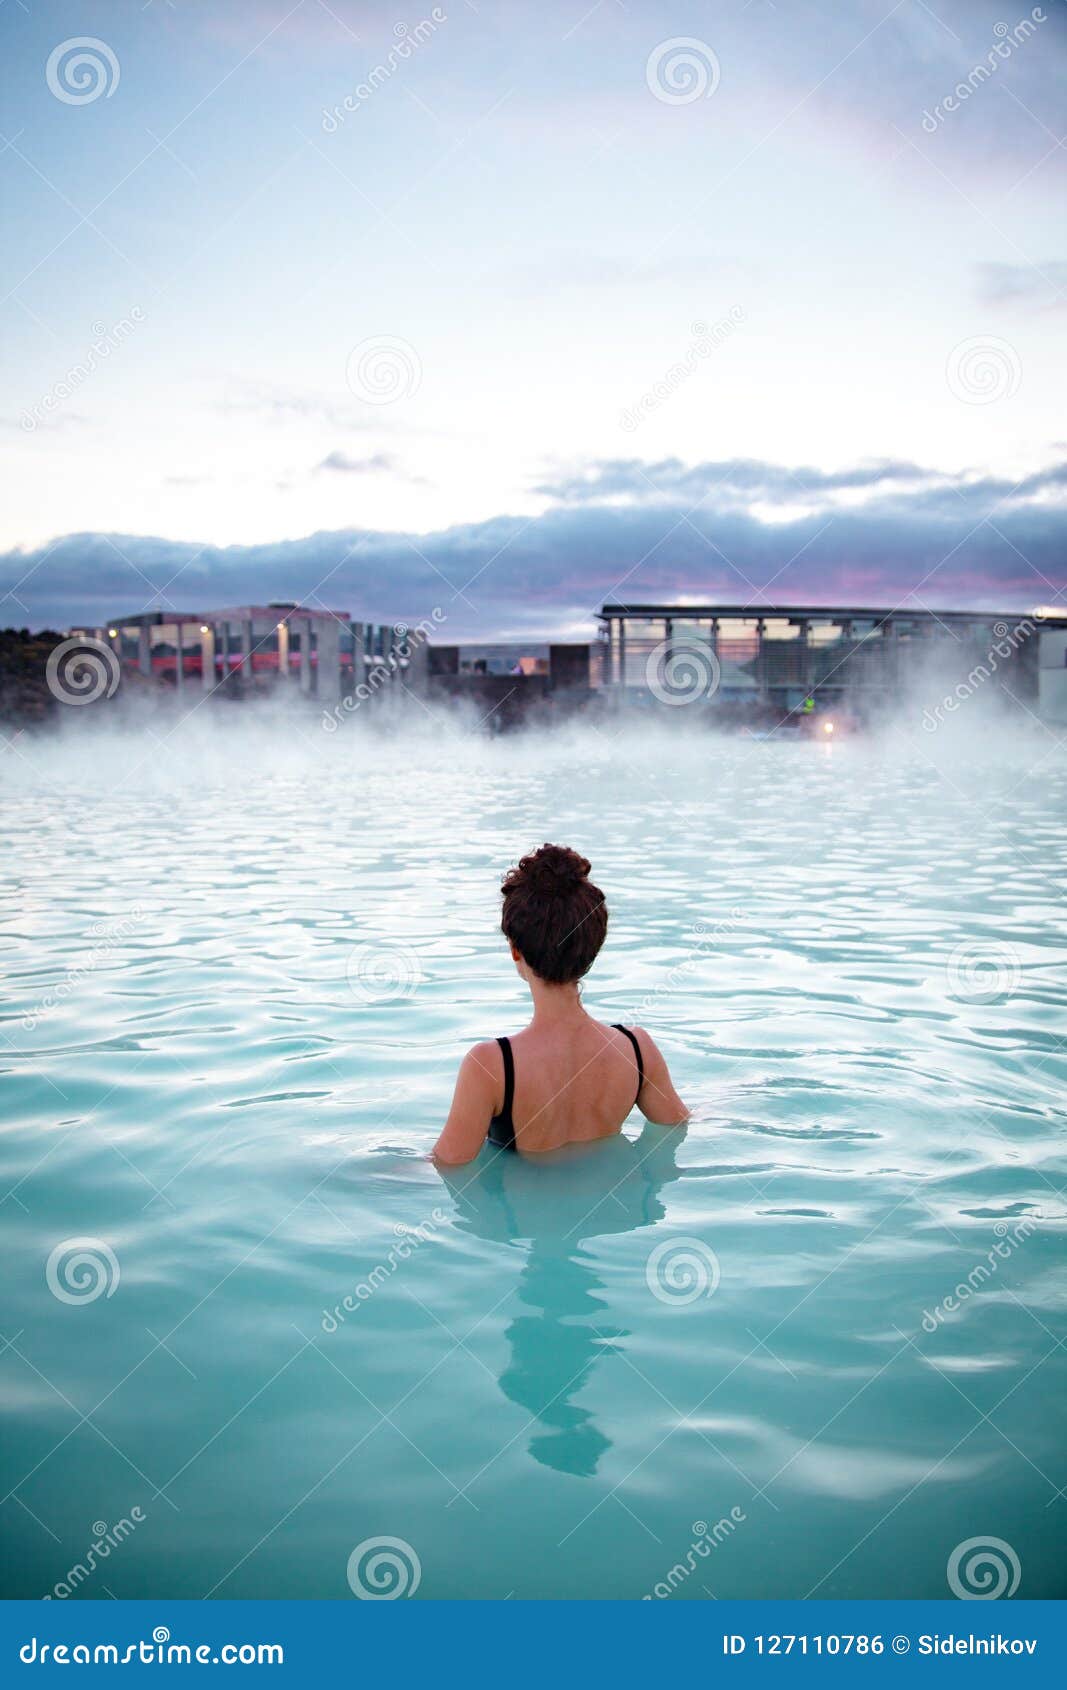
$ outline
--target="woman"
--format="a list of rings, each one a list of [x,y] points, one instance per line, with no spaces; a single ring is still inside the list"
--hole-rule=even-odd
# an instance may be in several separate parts
[[[589,1016],[582,1005],[579,982],[593,964],[607,933],[607,912],[603,895],[588,878],[590,863],[571,849],[546,843],[511,870],[503,882],[502,930],[510,945],[512,958],[533,999],[533,1020],[513,1039],[503,1037],[476,1045],[462,1061],[448,1118],[433,1154],[439,1162],[452,1165],[470,1162],[485,1142],[531,1155],[617,1135],[635,1103],[649,1121],[662,1125],[683,1125],[689,1114],[674,1090],[665,1061],[646,1030],[604,1025]]]

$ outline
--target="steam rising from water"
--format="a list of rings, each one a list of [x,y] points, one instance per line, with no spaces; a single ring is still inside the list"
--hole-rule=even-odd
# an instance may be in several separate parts
[[[1022,780],[1028,768],[1055,768],[1067,742],[1067,724],[1040,720],[1031,707],[1005,696],[994,679],[963,678],[970,662],[934,650],[921,664],[913,664],[907,686],[860,730],[849,706],[822,705],[823,714],[835,719],[835,735],[797,744],[799,718],[748,735],[741,725],[721,726],[722,718],[697,695],[684,708],[664,710],[645,689],[633,688],[618,711],[600,699],[581,716],[535,708],[525,725],[500,733],[501,723],[482,701],[430,694],[426,701],[385,696],[350,714],[329,712],[296,694],[281,691],[244,704],[158,694],[118,696],[80,711],[61,709],[44,725],[12,738],[0,750],[4,784],[11,793],[53,787],[132,801],[137,793],[233,788],[248,782],[347,781],[373,770],[393,770],[402,783],[424,766],[459,779],[464,771],[512,771],[518,782],[530,771],[576,768],[641,770],[644,782],[658,783],[669,768],[696,796],[707,784],[710,764],[746,762],[753,776],[782,757],[790,767],[830,755],[840,769],[892,762],[934,772],[945,782],[974,786],[976,769],[993,768]],[[640,807],[641,788],[634,788],[633,803]]]

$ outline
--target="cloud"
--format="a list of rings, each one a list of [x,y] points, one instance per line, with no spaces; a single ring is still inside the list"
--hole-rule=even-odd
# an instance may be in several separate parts
[[[34,431],[59,430],[84,427],[89,419],[83,414],[64,411],[58,411],[47,414],[36,421]],[[5,417],[0,418],[0,429],[25,435],[27,431],[23,418],[26,413],[16,418]]]
[[[637,459],[600,459],[575,472],[538,484],[534,491],[566,504],[675,506],[681,501],[720,512],[739,512],[766,517],[776,505],[789,513],[798,507],[830,513],[848,509],[867,511],[870,522],[890,516],[949,520],[968,516],[975,522],[1001,504],[1018,507],[1029,501],[1055,502],[1067,496],[1067,462],[1059,461],[1016,480],[975,471],[950,474],[903,461],[879,460],[827,473],[807,466],[791,468],[758,460],[740,459],[687,465],[672,457],[650,464]]]
[[[995,306],[1020,305],[1059,310],[1067,308],[1067,262],[1048,260],[1037,264],[1015,265],[999,262],[982,263],[976,266],[979,297],[983,303]]]
[[[339,404],[318,392],[288,388],[276,385],[239,380],[231,382],[225,396],[215,402],[214,409],[225,415],[254,415],[280,423],[308,422],[328,425],[333,428],[357,432],[368,431],[380,432],[389,427],[389,421],[350,404]]]
[[[327,471],[358,475],[378,475],[387,474],[404,481],[410,485],[427,486],[432,484],[427,479],[408,470],[396,455],[389,453],[378,453],[362,458],[354,457],[341,450],[333,450],[316,467],[318,471]]]
[[[340,450],[335,450],[330,453],[316,466],[318,470],[327,470],[355,474],[402,473],[398,460],[392,454],[380,453],[361,459],[354,458]]]
[[[534,517],[510,515],[421,535],[355,529],[254,546],[202,547],[156,538],[95,534],[69,535],[43,548],[0,555],[0,623],[96,623],[144,608],[195,610],[271,600],[302,600],[369,620],[417,621],[438,607],[446,613],[447,638],[543,637],[595,626],[595,612],[607,598],[627,602],[720,602],[766,609],[775,604],[845,604],[860,608],[910,603],[931,608],[1029,609],[1067,591],[1067,461],[1058,462],[1014,484],[987,475],[949,477],[909,464],[881,463],[829,473],[746,461],[688,467],[668,460],[644,467],[631,460],[599,465],[571,478],[585,486],[629,488],[629,502],[600,498],[564,498]],[[781,520],[765,521],[745,501],[762,506],[776,490],[784,503]],[[657,497],[637,498],[643,471],[661,482]],[[858,489],[865,495],[858,503],[835,503],[842,489]],[[793,482],[798,479],[814,502],[798,509]],[[729,492],[696,500],[719,479]]]
[[[651,463],[634,458],[597,460],[577,472],[539,483],[534,490],[544,496],[567,502],[591,502],[622,498],[645,502],[675,498],[702,499],[714,491],[722,503],[783,502],[794,503],[798,500],[825,500],[826,494],[877,489],[896,483],[920,485],[952,479],[913,464],[885,459],[829,473],[806,467],[791,469],[759,460],[739,459],[688,466],[675,457]]]

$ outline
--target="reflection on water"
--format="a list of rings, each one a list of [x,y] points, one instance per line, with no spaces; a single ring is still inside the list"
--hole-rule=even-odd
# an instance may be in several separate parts
[[[628,1331],[604,1321],[605,1297],[594,1259],[582,1246],[596,1239],[653,1226],[666,1212],[659,1195],[664,1186],[681,1177],[676,1158],[687,1129],[646,1125],[636,1142],[623,1135],[600,1144],[573,1147],[532,1160],[488,1148],[471,1168],[439,1170],[456,1203],[458,1227],[479,1237],[517,1246],[524,1256],[516,1297],[529,1312],[514,1316],[505,1332],[512,1353],[498,1383],[507,1398],[527,1409],[541,1430],[532,1432],[529,1453],[543,1465],[578,1476],[595,1474],[602,1454],[612,1446],[610,1436],[577,1401],[595,1365],[611,1355]]]

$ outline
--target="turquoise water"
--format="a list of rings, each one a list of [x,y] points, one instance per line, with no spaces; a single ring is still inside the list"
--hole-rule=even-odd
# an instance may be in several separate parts
[[[1064,1202],[1064,825],[1067,761],[1050,739],[813,744],[595,734],[552,741],[371,741],[354,732],[190,724],[167,743],[91,733],[79,719],[58,745],[23,740],[4,760],[3,1090],[5,1499],[6,1595],[347,1598],[373,1578],[422,1598],[950,1596],[949,1557],[972,1538],[1001,1539],[1018,1561],[1020,1596],[1063,1596]],[[522,849],[547,837],[581,846],[609,897],[612,929],[586,994],[595,1014],[652,1029],[695,1116],[687,1133],[648,1127],[546,1166],[486,1157],[443,1180],[427,1160],[465,1046],[523,1023],[524,995],[496,932],[498,878]],[[105,1526],[114,1540],[69,1582]]]

